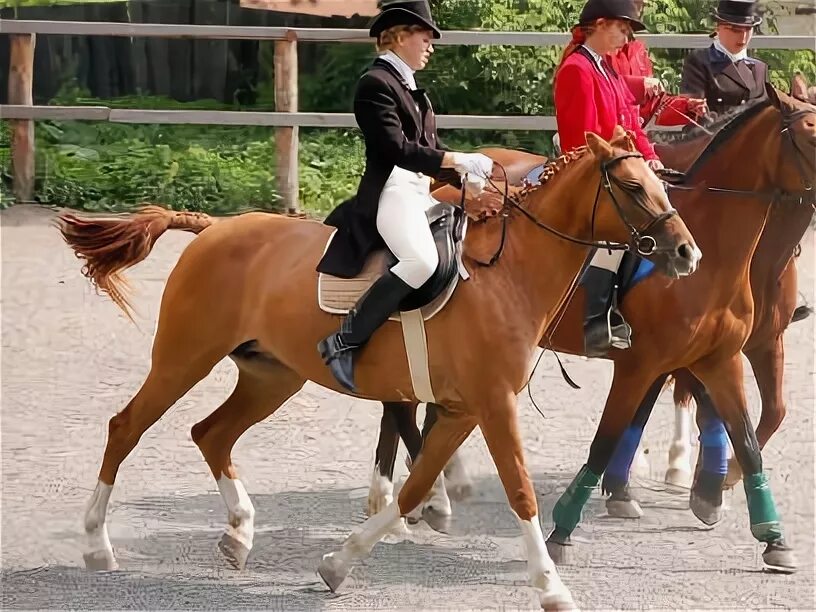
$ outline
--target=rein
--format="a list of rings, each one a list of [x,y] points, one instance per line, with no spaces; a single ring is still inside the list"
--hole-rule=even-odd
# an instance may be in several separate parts
[[[501,239],[497,250],[487,263],[474,258],[475,263],[488,268],[499,260],[506,244],[507,222],[511,209],[516,209],[536,226],[561,239],[571,243],[594,248],[600,248],[612,251],[635,251],[644,258],[662,251],[657,246],[657,242],[648,232],[678,214],[676,209],[672,208],[658,215],[653,215],[638,198],[636,194],[614,175],[610,172],[611,168],[623,159],[632,158],[642,158],[641,153],[627,152],[614,157],[601,163],[601,176],[593,205],[592,222],[592,237],[595,232],[595,219],[600,200],[600,194],[602,188],[608,193],[619,217],[629,231],[631,239],[629,243],[622,243],[606,241],[586,240],[568,235],[541,221],[521,205],[519,201],[510,195],[506,169],[499,162],[494,162],[502,171],[505,177],[503,204],[501,211],[502,223]],[[612,189],[613,184],[622,191],[632,195],[632,199],[636,206],[652,218],[645,228],[639,229],[630,221]],[[462,181],[460,208],[465,209],[466,183]],[[488,178],[490,185],[499,190],[493,180]]]

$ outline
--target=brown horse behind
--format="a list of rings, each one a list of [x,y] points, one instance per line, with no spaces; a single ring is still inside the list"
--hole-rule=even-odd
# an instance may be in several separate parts
[[[526,470],[516,414],[516,395],[526,381],[530,356],[542,334],[565,303],[589,251],[579,240],[608,240],[634,245],[647,233],[656,241],[655,264],[674,277],[694,272],[700,254],[682,220],[673,212],[665,192],[621,128],[611,143],[587,133],[587,151],[552,167],[558,170],[548,183],[529,191],[519,200],[505,200],[503,215],[468,229],[465,255],[507,230],[506,246],[495,265],[473,268],[442,311],[426,322],[429,366],[435,397],[444,406],[397,500],[354,530],[339,551],[324,556],[318,571],[332,591],[341,585],[354,563],[367,556],[374,545],[423,499],[450,456],[477,425],[482,430],[522,531],[529,560],[530,578],[545,607],[573,606],[573,601],[546,550],[537,515],[536,497]],[[240,369],[236,388],[223,405],[192,429],[193,438],[210,467],[229,510],[229,526],[221,548],[240,565],[252,547],[254,509],[230,459],[232,447],[246,429],[271,415],[308,380],[343,393],[319,357],[316,343],[338,327],[340,318],[318,309],[316,267],[332,229],[315,221],[254,212],[209,224],[209,220],[154,208],[124,220],[81,220],[69,214],[61,218],[61,231],[70,246],[88,261],[84,273],[121,305],[126,305],[117,275],[146,256],[156,239],[169,228],[201,231],[180,257],[167,282],[162,299],[149,374],[141,388],[124,409],[112,418],[99,479],[84,519],[89,546],[84,558],[91,569],[116,567],[104,517],[118,470],[143,433],[224,357],[229,355]],[[387,401],[416,401],[399,325],[386,323],[364,348],[355,366],[359,397]],[[554,230],[574,239],[557,238]]]
[[[781,289],[774,288],[811,216],[812,207],[798,197],[809,194],[807,174],[801,172],[801,162],[813,163],[795,147],[814,147],[814,109],[783,95],[778,108],[756,108],[739,132],[724,134],[697,170],[696,178],[713,186],[733,189],[733,193],[682,193],[677,196],[684,215],[707,253],[706,263],[695,277],[668,285],[658,276],[651,276],[634,288],[621,308],[638,336],[632,349],[609,353],[615,364],[615,379],[590,460],[593,474],[602,473],[620,435],[612,433],[628,421],[643,398],[653,403],[668,373],[689,366],[726,405],[718,408],[733,432],[739,432],[738,456],[758,473],[757,456],[749,452],[753,430],[748,434],[741,372],[732,348],[739,350],[750,336],[758,343],[779,328],[779,307],[788,311],[783,323],[789,321],[791,294],[795,294],[795,278],[787,277],[790,284]],[[578,354],[582,353],[581,298],[571,301],[551,343],[556,350]],[[692,505],[702,518],[718,517],[721,500],[719,485],[692,492]],[[370,505],[377,507],[388,484],[382,475],[392,451],[381,438],[380,465],[371,486]],[[400,433],[411,422],[408,417],[392,418],[387,413],[398,413],[400,406],[386,406],[382,424]],[[766,143],[766,157],[745,158],[739,153],[752,136]],[[784,565],[791,561],[780,535],[774,547],[769,546],[766,558]],[[443,493],[428,504],[437,513],[451,513]],[[468,485],[461,475],[461,468],[450,466],[457,488],[466,489]],[[777,190],[797,196],[771,208]],[[664,157],[671,166],[671,149],[665,150]],[[770,384],[759,374],[758,384]],[[780,120],[788,129],[780,133]],[[749,353],[753,345],[750,340],[745,346]],[[758,256],[751,257],[756,245]]]

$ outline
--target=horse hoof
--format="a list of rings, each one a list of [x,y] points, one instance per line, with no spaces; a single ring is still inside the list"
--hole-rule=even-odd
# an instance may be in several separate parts
[[[421,506],[416,506],[411,512],[407,513],[404,517],[408,525],[415,525],[419,523],[422,519],[423,509]]]
[[[703,523],[708,526],[714,526],[722,520],[723,514],[722,505],[716,505],[696,495],[692,492],[689,499],[689,506],[694,515]]]
[[[606,508],[610,517],[628,519],[637,519],[642,517],[644,513],[638,502],[634,499],[626,500],[620,500],[606,499]]]
[[[447,491],[450,499],[454,501],[462,501],[470,497],[473,492],[473,487],[471,483],[460,483],[462,484],[450,485],[447,486]]]
[[[229,564],[237,570],[244,570],[251,549],[229,534],[225,533],[222,537],[218,544],[219,549]]]
[[[682,468],[669,468],[665,475],[664,481],[668,484],[674,486],[688,489],[691,488],[692,482],[692,475],[690,471]]]
[[[83,558],[85,563],[86,569],[92,571],[114,571],[118,569],[118,565],[111,550],[101,550],[83,554]]]
[[[423,520],[435,531],[442,533],[449,533],[451,520],[451,513],[429,505],[423,508],[422,515]]]
[[[336,592],[348,576],[351,568],[346,562],[334,556],[334,552],[324,555],[318,567],[318,574],[332,592]]]
[[[542,594],[540,597],[540,601],[541,609],[554,612],[559,611],[569,611],[578,610],[578,609],[570,593],[564,587],[562,591],[550,594]]]
[[[767,547],[763,554],[763,560],[765,567],[769,572],[787,574],[795,573],[797,567],[797,563],[792,548],[789,547],[782,543],[768,543]]]
[[[573,548],[572,544],[564,544],[552,541],[553,540],[547,540],[546,544],[549,555],[556,565],[569,565],[573,564],[574,558]]]

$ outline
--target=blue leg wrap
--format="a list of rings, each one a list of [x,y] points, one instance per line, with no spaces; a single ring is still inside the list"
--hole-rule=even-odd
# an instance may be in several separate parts
[[[728,448],[728,438],[725,427],[722,421],[716,417],[706,419],[699,437],[702,449],[702,469],[707,472],[720,475],[726,475],[728,467],[727,446]]]
[[[617,445],[604,474],[621,482],[628,482],[632,463],[643,432],[641,428],[633,425],[626,429]]]

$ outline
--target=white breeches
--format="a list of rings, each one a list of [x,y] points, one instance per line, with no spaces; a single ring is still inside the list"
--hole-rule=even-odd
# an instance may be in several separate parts
[[[397,276],[414,289],[421,287],[433,274],[438,264],[438,254],[425,212],[436,202],[430,195],[430,177],[395,167],[385,185],[380,197],[376,221],[377,228],[386,245],[399,261],[390,270]]]
[[[590,266],[608,270],[612,272],[617,272],[621,262],[624,252],[623,250],[611,251],[602,248],[598,248],[590,261]]]

